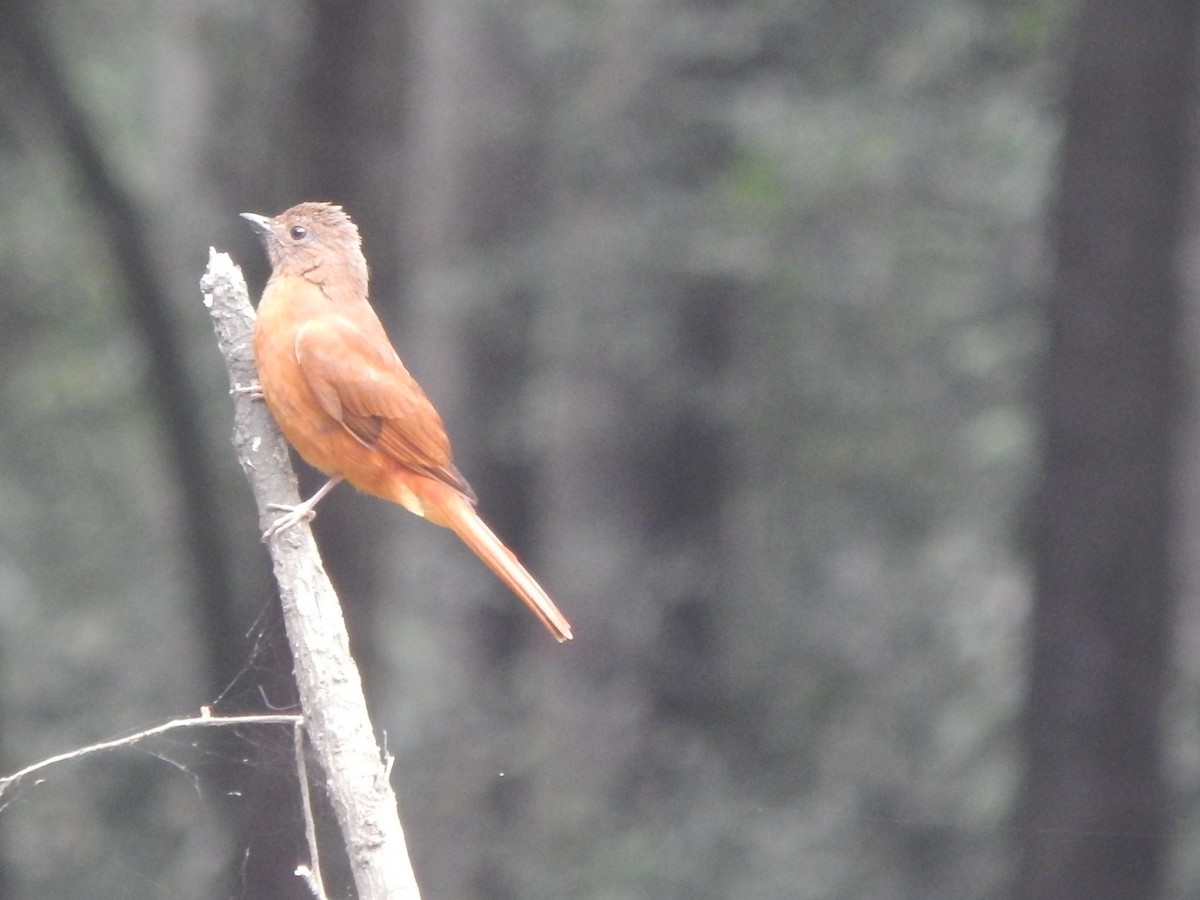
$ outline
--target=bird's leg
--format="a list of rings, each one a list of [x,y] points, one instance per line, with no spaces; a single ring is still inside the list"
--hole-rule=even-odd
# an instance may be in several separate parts
[[[263,399],[263,393],[260,383],[253,382],[245,385],[235,384],[230,390],[230,394],[235,397],[244,396],[253,399]]]
[[[297,505],[293,506],[282,504],[270,504],[267,508],[286,513],[274,521],[261,537],[264,542],[283,531],[302,521],[311,521],[315,515],[315,508],[319,501],[343,480],[343,476],[333,476],[307,500]]]

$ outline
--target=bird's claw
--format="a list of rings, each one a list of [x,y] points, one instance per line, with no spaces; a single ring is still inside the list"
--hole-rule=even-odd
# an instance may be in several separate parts
[[[230,389],[230,395],[237,397],[246,397],[250,399],[263,399],[263,394],[261,384],[256,381],[246,385],[236,384]]]
[[[284,504],[268,504],[267,509],[285,513],[275,520],[264,532],[261,539],[265,543],[278,534],[302,522],[311,522],[315,517],[314,504],[302,503],[295,506]]]
[[[306,501],[294,506],[283,504],[266,504],[269,509],[286,513],[274,522],[264,533],[262,537],[263,542],[267,542],[270,538],[287,529],[303,521],[311,521],[315,515],[315,508],[321,499],[343,480],[342,476],[338,475],[332,477],[310,497]]]

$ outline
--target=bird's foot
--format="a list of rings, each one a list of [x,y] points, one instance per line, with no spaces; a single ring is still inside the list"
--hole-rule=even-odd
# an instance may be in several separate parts
[[[262,535],[262,541],[265,543],[278,534],[302,522],[311,522],[315,517],[315,509],[316,503],[312,500],[320,498],[314,498],[294,506],[283,504],[269,504],[267,508],[273,511],[285,513],[273,521]]]
[[[267,509],[283,512],[284,515],[275,520],[262,535],[262,542],[267,542],[273,537],[299,523],[310,521],[315,517],[315,508],[321,499],[338,484],[342,481],[342,476],[333,476],[307,500],[295,506],[284,504],[268,504]]]
[[[252,399],[263,399],[263,394],[261,384],[256,381],[246,385],[236,384],[230,389],[230,394],[235,397],[242,396]]]

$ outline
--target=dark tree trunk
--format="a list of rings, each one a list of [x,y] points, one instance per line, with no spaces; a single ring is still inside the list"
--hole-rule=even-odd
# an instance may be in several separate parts
[[[1041,405],[1044,434],[1044,477],[1035,507],[1036,598],[1032,621],[1033,666],[1028,706],[1027,780],[1022,833],[1024,852],[1017,897],[1146,900],[1160,888],[1166,817],[1160,722],[1169,653],[1168,630],[1174,599],[1168,549],[1173,523],[1171,478],[1180,382],[1176,337],[1181,327],[1177,262],[1187,168],[1196,13],[1195,2],[1143,4],[1120,0],[1090,0],[1081,9],[1069,92],[1054,247],[1057,267],[1049,304],[1050,338]]]
[[[384,322],[394,326],[401,292],[399,227],[406,69],[407,4],[364,0],[347,4],[316,4],[309,43],[303,55],[296,116],[289,125],[295,137],[297,150],[290,203],[305,200],[327,200],[343,205],[361,229],[371,274],[371,300]],[[400,514],[343,486],[324,503],[314,525],[329,574],[344,598],[352,636],[369,633],[370,613],[386,588],[380,583],[381,541],[388,531],[380,526],[386,517]],[[356,642],[356,656],[369,686],[374,668],[370,641]],[[323,477],[304,479],[307,494],[324,482]]]
[[[149,365],[148,392],[161,423],[163,452],[174,475],[184,512],[179,525],[191,572],[196,617],[207,655],[206,668],[213,689],[228,683],[241,665],[242,646],[236,597],[238,580],[232,566],[212,451],[214,441],[208,440],[198,410],[202,407],[186,362],[185,333],[154,257],[151,238],[152,223],[120,179],[104,146],[75,95],[42,32],[35,3],[0,3],[6,59],[14,83],[55,128],[61,151],[76,172],[83,195],[90,204],[93,227],[106,234],[132,330],[141,340]]]

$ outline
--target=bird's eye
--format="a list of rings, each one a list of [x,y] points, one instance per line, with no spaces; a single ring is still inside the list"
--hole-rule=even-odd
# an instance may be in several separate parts
[[[293,225],[290,230],[290,235],[293,240],[297,241],[301,241],[307,236],[308,232],[304,226],[298,225]]]

